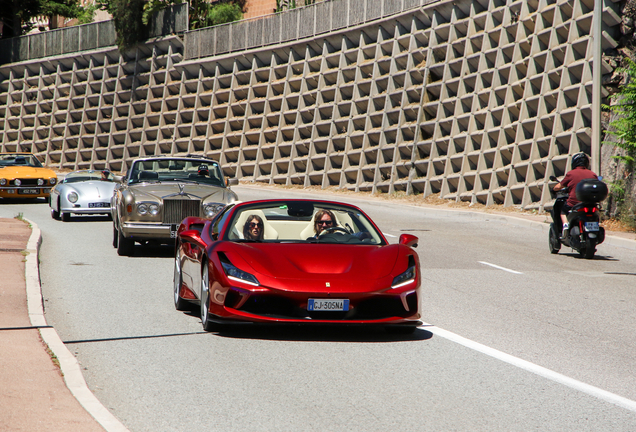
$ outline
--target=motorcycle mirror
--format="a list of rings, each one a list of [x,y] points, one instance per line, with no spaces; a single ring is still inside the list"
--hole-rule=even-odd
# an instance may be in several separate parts
[[[548,178],[552,181],[557,181],[557,178],[553,175]]]

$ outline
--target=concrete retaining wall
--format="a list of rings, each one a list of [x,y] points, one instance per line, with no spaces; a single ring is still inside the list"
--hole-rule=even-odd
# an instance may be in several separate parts
[[[329,186],[377,192],[438,193],[444,198],[485,204],[498,203],[540,209],[551,200],[547,189],[549,175],[562,176],[569,168],[569,156],[580,151],[591,153],[593,109],[593,0],[546,1],[462,0],[421,3],[417,0],[336,0],[268,17],[159,39],[123,55],[111,48],[38,62],[25,62],[0,68],[0,143],[3,151],[31,150],[56,167],[124,170],[134,157],[159,154],[205,154],[219,161],[226,175],[266,183]],[[615,48],[619,21],[616,4],[604,0],[602,49]],[[603,62],[602,74],[612,72]]]

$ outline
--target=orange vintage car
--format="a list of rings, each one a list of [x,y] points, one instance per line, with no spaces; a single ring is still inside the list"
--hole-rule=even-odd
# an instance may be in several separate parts
[[[37,198],[41,197],[48,198],[50,193],[50,189],[57,183],[57,176],[55,172],[50,169],[43,167],[42,163],[32,153],[21,152],[17,153],[0,153],[0,198]]]

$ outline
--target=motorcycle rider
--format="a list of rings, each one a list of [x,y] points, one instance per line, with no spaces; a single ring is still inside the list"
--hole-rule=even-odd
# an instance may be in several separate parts
[[[571,162],[571,169],[560,182],[555,185],[553,189],[556,192],[564,188],[569,187],[568,198],[561,211],[561,217],[563,224],[563,233],[562,238],[567,238],[568,231],[569,227],[568,226],[567,215],[574,206],[580,202],[576,197],[576,186],[581,180],[588,179],[598,179],[598,176],[594,172],[589,169],[589,158],[586,154],[581,152],[573,155]]]

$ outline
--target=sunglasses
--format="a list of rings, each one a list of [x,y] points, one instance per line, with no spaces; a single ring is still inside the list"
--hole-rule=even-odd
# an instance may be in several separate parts
[[[319,225],[331,225],[334,223],[331,221],[324,221],[320,220],[322,221],[317,221],[316,224]]]
[[[260,223],[255,223],[253,222],[249,224],[249,227],[252,228],[261,228],[262,226],[262,224]]]

